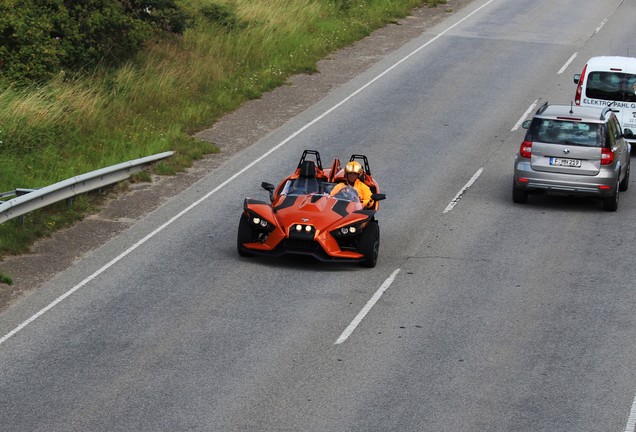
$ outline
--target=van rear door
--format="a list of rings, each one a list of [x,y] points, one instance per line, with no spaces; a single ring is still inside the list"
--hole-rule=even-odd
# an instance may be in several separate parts
[[[616,113],[619,121],[623,129],[629,129],[636,134],[636,58],[616,56],[593,56],[584,67],[581,75],[575,75],[574,80],[578,85],[575,96],[575,103],[580,106],[611,107]]]

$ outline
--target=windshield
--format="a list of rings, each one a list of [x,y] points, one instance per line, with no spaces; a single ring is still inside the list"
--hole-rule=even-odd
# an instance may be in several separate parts
[[[565,120],[558,120],[534,118],[527,133],[527,140],[546,143],[587,146],[590,147],[601,147],[603,143],[600,124],[594,123],[588,123]]]
[[[586,96],[590,98],[603,100],[636,102],[636,75],[617,72],[609,72],[595,71],[588,74],[586,89]]]
[[[313,183],[304,181],[307,179],[296,179],[288,180],[285,184],[281,192],[282,195],[314,195],[330,196],[339,200],[354,202],[360,202],[359,194],[354,187],[341,183],[332,183],[321,181]]]
[[[307,179],[309,178],[300,178],[296,179],[288,180],[285,185],[280,194],[287,195],[305,195],[318,193],[320,188],[319,184],[315,178]]]

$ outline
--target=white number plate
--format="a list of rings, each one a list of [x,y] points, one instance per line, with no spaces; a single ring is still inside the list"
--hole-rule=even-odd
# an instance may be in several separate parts
[[[550,165],[555,166],[577,167],[581,167],[581,160],[575,159],[559,158],[551,157],[550,160]]]

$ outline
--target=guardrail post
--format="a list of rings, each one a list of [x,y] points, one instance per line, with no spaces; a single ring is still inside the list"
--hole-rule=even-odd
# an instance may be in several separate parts
[[[18,197],[27,194],[36,190],[37,189],[20,188],[16,188],[15,193],[16,197]],[[25,222],[25,218],[24,215],[20,215],[22,216],[18,216],[18,221],[21,226],[24,226]]]

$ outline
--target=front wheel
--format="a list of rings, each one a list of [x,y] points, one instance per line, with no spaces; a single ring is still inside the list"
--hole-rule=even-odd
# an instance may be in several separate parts
[[[253,241],[253,230],[246,216],[242,215],[240,219],[237,236],[237,249],[239,256],[246,257],[250,257],[254,255],[254,254],[248,252],[243,248],[243,244]]]
[[[380,237],[380,232],[378,223],[375,221],[371,221],[365,228],[361,236],[359,246],[359,252],[364,255],[364,259],[360,264],[364,267],[372,268],[376,266],[379,253]]]

